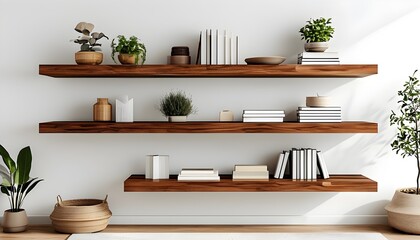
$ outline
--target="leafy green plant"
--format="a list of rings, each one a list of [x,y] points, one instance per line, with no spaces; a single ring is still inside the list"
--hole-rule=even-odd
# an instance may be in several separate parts
[[[142,65],[146,60],[146,48],[144,44],[140,42],[138,38],[135,36],[131,36],[128,40],[125,36],[121,35],[118,35],[116,39],[115,38],[113,39],[111,44],[112,52],[112,58],[116,64],[116,61],[114,57],[115,53],[119,52],[118,53],[135,55],[135,64],[137,65],[141,56],[142,60]],[[117,38],[117,44],[115,41]]]
[[[74,40],[73,41],[78,44],[81,44],[81,50],[79,51],[101,51],[100,44],[97,42],[102,38],[110,39],[103,33],[95,32],[90,33],[91,30],[93,30],[94,26],[93,24],[84,22],[80,22],[75,28],[76,31],[83,34],[83,35]]]
[[[161,99],[160,104],[160,110],[163,115],[168,117],[169,116],[187,116],[191,114],[196,112],[192,103],[192,99],[191,97],[187,97],[185,93],[181,91],[177,91],[179,92],[171,92],[166,95]]]
[[[391,144],[392,148],[397,154],[400,153],[403,158],[408,157],[415,157],[417,161],[417,167],[416,194],[419,194],[420,166],[420,155],[419,151],[420,131],[419,126],[420,122],[420,88],[419,79],[415,76],[417,69],[403,85],[405,89],[398,91],[398,96],[402,98],[397,102],[401,105],[398,116],[393,110],[390,116],[390,123],[397,126],[398,132],[395,139]]]
[[[31,151],[29,145],[21,150],[18,155],[17,162],[12,159],[6,149],[0,144],[0,154],[6,167],[0,164],[0,175],[2,179],[2,183],[0,184],[1,192],[7,195],[8,197],[11,209],[9,209],[13,212],[18,212],[22,210],[22,206],[23,202],[26,197],[34,188],[39,182],[43,181],[43,179],[34,178],[30,178],[30,174],[32,161],[32,156]]]
[[[314,42],[327,42],[332,38],[333,38],[334,29],[331,25],[330,27],[331,22],[331,18],[326,19],[322,17],[321,18],[313,20],[314,19],[310,19],[305,26],[300,29],[299,32],[301,33],[302,39],[303,41],[304,39],[307,43]]]

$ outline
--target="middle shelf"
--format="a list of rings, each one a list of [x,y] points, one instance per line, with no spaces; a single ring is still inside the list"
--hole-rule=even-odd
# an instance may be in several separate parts
[[[305,181],[286,179],[276,179],[270,178],[269,181],[233,181],[231,175],[221,175],[221,182],[179,182],[176,175],[171,175],[169,179],[155,180],[145,179],[144,175],[131,175],[124,183],[124,192],[377,192],[377,182],[361,175],[330,175],[330,179],[319,179],[316,181]]]
[[[39,124],[39,132],[42,133],[378,133],[378,124],[371,122],[350,121],[334,123],[304,123],[296,122],[266,123],[223,122],[215,121],[205,121],[173,122],[148,121],[128,123],[81,121],[57,121],[53,122],[45,122]]]

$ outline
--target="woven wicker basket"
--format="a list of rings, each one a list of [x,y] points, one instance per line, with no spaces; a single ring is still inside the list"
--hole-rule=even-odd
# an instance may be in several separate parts
[[[66,233],[88,233],[101,231],[107,227],[109,219],[112,215],[107,202],[107,195],[104,200],[92,199],[88,199],[62,200],[61,196],[57,196],[57,203],[53,211],[50,216],[54,229],[59,232]]]

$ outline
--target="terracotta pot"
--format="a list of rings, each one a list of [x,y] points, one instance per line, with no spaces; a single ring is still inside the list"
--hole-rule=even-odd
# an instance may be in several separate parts
[[[112,105],[108,102],[108,98],[97,98],[97,103],[94,104],[93,109],[93,121],[111,121],[112,119]]]
[[[327,48],[328,50],[328,42],[313,42],[309,43],[305,43],[304,47],[306,52],[324,52]]]
[[[392,200],[385,208],[388,213],[388,221],[389,225],[401,231],[414,234],[420,234],[420,195],[416,195],[415,193],[409,193],[401,192],[403,189],[396,190]]]
[[[168,118],[169,122],[186,122],[187,120],[187,116],[169,116]]]
[[[118,56],[118,58],[121,64],[126,65],[135,65],[135,55],[131,54],[121,54],[121,52]],[[138,61],[141,65],[142,61],[142,60],[140,56],[139,57],[139,61]]]
[[[77,64],[82,65],[98,65],[102,63],[103,59],[103,53],[99,52],[89,51],[80,51],[76,53],[75,54],[75,60]]]
[[[9,210],[4,211],[2,226],[3,228],[3,232],[8,233],[16,233],[26,231],[28,223],[28,220],[26,212],[24,209],[23,209],[18,212],[13,212]]]

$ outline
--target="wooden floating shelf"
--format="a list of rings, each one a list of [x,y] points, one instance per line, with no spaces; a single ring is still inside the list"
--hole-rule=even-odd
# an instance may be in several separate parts
[[[351,122],[329,123],[304,123],[294,122],[272,123],[254,123],[232,122],[201,122],[197,121],[177,123],[169,122],[139,122],[127,123],[105,122],[79,121],[58,121],[54,122],[39,123],[39,132],[42,133],[378,133],[378,124],[370,122]]]
[[[255,77],[266,78],[275,77],[279,78],[284,77],[304,77],[343,78],[357,78],[364,77],[378,73],[378,66],[375,64],[334,65],[304,65],[291,64],[287,65],[146,65],[138,66],[116,65],[99,65],[95,66],[87,65],[39,65],[39,74],[59,78],[75,78],[79,77],[94,78],[106,78],[110,77],[115,78],[121,78],[125,77],[130,78],[157,77],[197,77],[238,77],[242,78],[251,77]]]
[[[377,192],[377,182],[361,175],[331,175],[329,179],[319,179],[316,181],[294,181],[290,179],[271,179],[268,181],[233,181],[230,175],[222,175],[220,182],[177,182],[177,175],[171,175],[169,180],[155,180],[145,179],[144,175],[131,175],[124,183],[124,191],[127,192]]]

